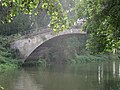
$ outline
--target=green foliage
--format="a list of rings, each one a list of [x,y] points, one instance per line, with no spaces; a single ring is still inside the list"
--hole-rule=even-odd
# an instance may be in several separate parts
[[[64,0],[3,0],[1,1],[0,2],[1,12],[2,12],[0,16],[1,23],[3,23],[6,21],[10,22],[16,16],[22,13],[31,15],[33,14],[37,15],[43,11],[45,11],[50,17],[50,23],[51,29],[52,27],[55,32],[61,31],[69,27],[70,25],[71,24],[79,18],[80,19],[85,19],[86,21],[83,26],[83,30],[87,31],[89,35],[88,44],[86,45],[88,49],[94,53],[108,52],[112,52],[115,53],[119,49],[120,43],[120,0],[66,0],[68,1]],[[19,26],[19,23],[18,26],[24,27],[24,26],[21,22]],[[11,32],[11,29],[4,29],[5,31],[7,30]],[[25,30],[26,27],[25,28],[21,31]],[[30,24],[26,25],[26,26],[30,26],[28,25]],[[15,29],[13,28],[14,30],[12,31],[15,31]],[[16,30],[16,31],[17,32],[19,29]],[[9,25],[12,26],[13,24]]]
[[[35,30],[37,31],[39,30],[40,32],[40,27],[44,27],[48,25],[50,21],[50,18],[45,11],[42,11],[41,13],[35,16],[34,14],[30,15],[21,14],[15,17],[14,18],[12,22],[10,23],[0,24],[0,29],[1,27],[0,34],[1,35],[7,36],[5,35],[9,36],[7,35],[11,36],[9,35],[13,36],[14,35],[16,37],[15,35],[19,35],[17,36],[22,35],[20,36],[28,34],[35,31]]]
[[[4,89],[0,84],[0,90],[4,90]]]
[[[2,38],[4,37],[0,36],[0,72],[3,72],[9,69],[10,69],[14,68],[19,67],[17,66],[21,64],[17,61],[19,60],[16,60],[15,54],[13,50],[10,49],[9,44],[9,40],[6,38]]]
[[[46,67],[47,64],[45,59],[39,58],[39,59],[36,64],[38,66],[42,66]]]
[[[84,63],[97,62],[102,62],[107,60],[111,60],[111,61],[115,60],[119,60],[119,55],[115,54],[108,53],[104,54],[101,54],[91,55],[88,53],[89,54],[77,55],[74,57],[66,61],[70,64],[79,64]]]
[[[82,0],[80,1],[82,2],[78,3],[76,11],[77,13],[77,17],[80,18],[85,18],[86,20],[86,21],[83,27],[83,30],[87,31],[90,37],[89,38],[87,46],[93,53],[106,52],[115,52],[118,48],[120,45],[120,39],[119,41],[120,35],[120,5],[120,1],[118,0]]]
[[[67,14],[64,11],[60,2],[58,1],[60,0],[48,0],[50,1],[46,0],[9,0],[11,1],[7,0],[2,0],[1,3],[2,4],[1,7],[4,8],[8,8],[6,9],[10,12],[8,14],[7,12],[6,21],[11,22],[11,21],[13,18],[14,17],[20,14],[20,13],[29,14],[33,14],[37,15],[40,12],[44,10],[46,11],[51,18],[50,26],[55,29],[53,30],[55,31],[59,30],[63,30],[67,28],[68,28],[67,18]],[[1,22],[3,22],[6,20],[1,20]]]
[[[0,73],[2,73],[6,71],[11,70],[18,68],[17,64],[13,63],[6,63],[4,64],[0,64]]]
[[[16,34],[20,33],[21,34],[24,32],[30,30],[31,28],[30,24],[31,26],[31,22],[28,15],[26,15],[20,14],[20,15],[14,18],[13,22],[10,23],[0,24],[1,31],[0,29],[0,35],[5,35],[3,36],[7,35],[7,36],[12,34]],[[22,32],[22,33],[21,33],[21,32]]]
[[[67,61],[69,62],[67,63],[74,64],[86,63],[91,62],[98,62],[105,61],[107,57],[103,56],[99,55],[101,56],[88,55],[76,55],[75,57]]]

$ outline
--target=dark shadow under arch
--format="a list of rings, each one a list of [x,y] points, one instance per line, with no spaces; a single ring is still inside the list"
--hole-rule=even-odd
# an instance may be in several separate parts
[[[43,52],[44,52],[48,53],[46,51],[48,50],[52,42],[52,44],[56,44],[53,42],[57,42],[56,41],[60,43],[61,41],[67,38],[76,37],[80,37],[85,36],[86,38],[86,33],[70,33],[72,34],[67,34],[56,36],[48,40],[47,40],[38,46],[25,60],[24,63],[30,63],[28,62],[32,63],[30,62],[36,62],[40,57],[41,54],[42,56]]]

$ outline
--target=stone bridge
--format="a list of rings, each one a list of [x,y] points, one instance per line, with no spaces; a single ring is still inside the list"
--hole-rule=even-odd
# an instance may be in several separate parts
[[[13,49],[17,49],[16,50],[19,54],[20,57],[23,61],[23,63],[26,59],[26,61],[30,59],[34,59],[29,56],[33,53],[32,57],[37,54],[34,52],[36,49],[37,48],[44,44],[44,43],[48,41],[56,38],[61,38],[59,37],[64,36],[71,37],[73,35],[84,35],[87,33],[85,32],[80,32],[79,29],[72,29],[72,28],[67,30],[61,31],[58,33],[56,33],[52,30],[48,28],[44,28],[46,29],[40,30],[40,32],[35,33],[33,32],[30,34],[25,35],[21,38],[19,40],[15,41],[12,43],[11,42],[11,46]],[[38,53],[38,50],[37,51]]]

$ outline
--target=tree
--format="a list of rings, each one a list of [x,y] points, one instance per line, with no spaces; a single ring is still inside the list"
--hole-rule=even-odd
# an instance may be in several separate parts
[[[1,28],[0,32],[0,36],[1,35],[7,36],[6,35],[8,36],[14,34],[21,34],[21,36],[23,32],[24,34],[24,32],[32,29],[31,24],[31,20],[29,19],[29,15],[25,15],[21,14],[17,16],[16,16],[12,22],[10,23],[0,24],[0,30]]]
[[[66,0],[72,4],[65,4],[64,3],[63,8],[61,3],[63,3],[62,0],[58,1],[60,0],[2,0],[1,2],[0,0],[2,11],[3,12],[1,17],[5,15],[7,17],[6,20],[9,21],[15,16],[21,13],[30,14],[36,14],[44,10],[47,12],[50,17],[51,20],[50,25],[53,29],[54,27],[54,31],[59,31],[68,28],[69,24],[69,22],[66,10],[69,8],[65,6],[67,6],[71,7],[72,8],[72,12],[74,12],[76,19],[75,17],[76,21],[78,17],[78,19],[84,19],[85,21],[84,25],[83,26],[83,30],[87,31],[89,35],[88,43],[87,46],[93,53],[106,52],[114,52],[118,50],[120,45],[120,0]],[[7,10],[7,13],[4,13],[5,10]],[[70,5],[74,5],[74,7],[69,6]],[[2,23],[4,19],[1,19],[1,21]]]
[[[54,27],[54,31],[62,30],[66,28],[68,28],[67,15],[64,11],[60,2],[58,1],[60,0],[2,0],[1,2],[0,0],[1,6],[1,8],[6,8],[8,13],[7,12],[5,20],[3,20],[1,18],[1,22],[4,23],[5,21],[6,19],[6,21],[11,22],[11,21],[15,16],[20,14],[21,13],[28,14],[32,14],[34,13],[36,15],[40,12],[44,10],[48,13],[49,16],[50,14],[51,20],[50,25],[53,29]]]
[[[85,18],[86,20],[85,24],[84,22],[83,30],[87,31],[89,35],[88,43],[87,45],[88,49],[92,50],[93,53],[106,52],[114,52],[118,50],[120,46],[120,0],[82,0],[80,1],[82,2],[78,3],[76,11],[77,13],[77,17],[80,18]]]

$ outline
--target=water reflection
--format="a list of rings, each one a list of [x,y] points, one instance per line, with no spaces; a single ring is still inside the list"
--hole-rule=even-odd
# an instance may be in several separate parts
[[[43,89],[42,85],[37,85],[36,81],[29,75],[26,71],[22,70],[19,77],[18,77],[14,87],[14,90],[43,90]],[[39,86],[39,87],[38,88],[38,86]]]
[[[57,66],[47,67],[46,69],[32,68],[26,68],[17,72],[18,73],[10,72],[11,76],[7,75],[7,74],[1,78],[0,76],[0,82],[2,79],[2,83],[5,88],[5,90],[119,90],[120,88],[120,62],[118,61],[109,61],[111,62],[93,63],[83,64],[76,66],[64,66],[60,65],[59,67]]]
[[[120,62],[119,64],[119,74],[118,74],[120,78]]]
[[[115,68],[116,64],[115,66],[115,61],[113,61],[113,77],[115,77],[115,71],[116,69]]]
[[[98,80],[99,84],[100,84],[103,78],[103,64],[99,65],[98,66]]]

